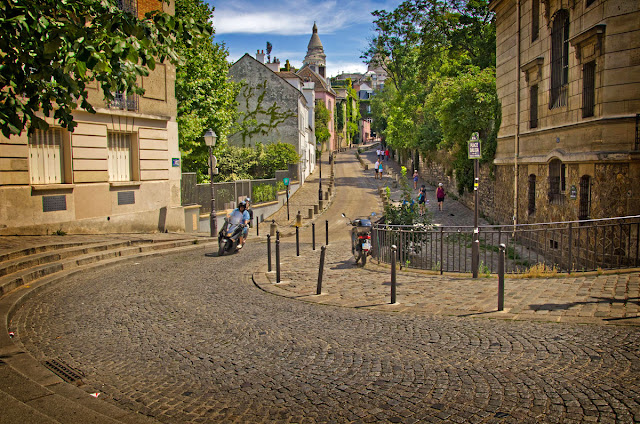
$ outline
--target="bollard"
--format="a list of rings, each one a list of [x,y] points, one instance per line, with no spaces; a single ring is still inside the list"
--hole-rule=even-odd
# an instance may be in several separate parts
[[[276,283],[280,283],[280,240],[277,239],[275,243],[276,249]]]
[[[316,294],[319,295],[321,294],[322,286],[323,273],[325,257],[326,246],[321,246],[321,250],[318,279],[317,286]]]
[[[498,311],[504,311],[504,283],[505,261],[505,254],[506,248],[505,244],[500,244],[499,249],[500,250],[498,260]]]
[[[256,236],[259,236],[259,216],[256,215]]]
[[[295,225],[296,227],[300,227],[302,224],[302,216],[300,211],[299,210],[296,216],[296,221]]]
[[[309,208],[308,211],[308,219],[313,219],[314,211],[314,209],[313,208]]]
[[[275,236],[276,234],[276,241],[279,241],[280,239],[280,234],[279,230],[277,230]]]
[[[316,204],[313,209],[314,210],[314,214],[318,214],[320,210],[319,211],[319,206]]]
[[[316,250],[315,245],[315,223],[312,223],[312,250],[314,251]]]
[[[267,246],[268,266],[268,272],[271,272],[272,270],[271,251],[271,236],[269,233],[267,236]]]
[[[324,201],[323,199],[319,199],[319,204],[318,206],[320,211],[323,211],[324,209]]]
[[[392,251],[391,262],[391,304],[395,304],[396,302],[396,253],[397,249],[396,245],[392,245],[391,248]]]
[[[296,256],[300,257],[299,240],[299,227],[296,227]]]
[[[270,235],[272,236],[276,235],[277,229],[277,225],[275,224],[275,220],[272,220],[271,224],[270,225]]]
[[[325,245],[328,245],[329,243],[329,227],[328,220],[326,220],[325,223],[326,237],[326,241]]]

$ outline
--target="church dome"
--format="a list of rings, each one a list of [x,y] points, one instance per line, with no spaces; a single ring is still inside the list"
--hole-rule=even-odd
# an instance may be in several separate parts
[[[318,34],[317,24],[314,22],[312,35],[308,45],[308,50],[303,63],[309,65],[315,65],[325,67],[326,65],[326,55],[324,52],[323,46]]]

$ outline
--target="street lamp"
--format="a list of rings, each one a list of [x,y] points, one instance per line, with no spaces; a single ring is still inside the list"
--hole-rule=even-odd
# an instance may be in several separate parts
[[[215,195],[213,177],[217,170],[216,168],[217,162],[213,155],[213,148],[215,145],[217,137],[216,133],[212,130],[208,129],[204,135],[205,144],[209,147],[209,163],[210,179],[211,197],[210,220],[210,236],[214,238],[217,233],[217,225],[215,213]]]

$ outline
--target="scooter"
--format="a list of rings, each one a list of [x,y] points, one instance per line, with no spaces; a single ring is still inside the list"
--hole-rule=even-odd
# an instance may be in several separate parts
[[[349,221],[348,225],[353,227],[351,232],[352,246],[352,253],[354,254],[356,266],[360,261],[360,266],[364,267],[366,264],[367,256],[371,255],[371,234],[372,224],[370,219],[366,218],[359,218],[352,220],[342,213],[342,217],[347,218]],[[371,216],[375,216],[376,214],[372,212]]]
[[[219,245],[218,256],[222,256],[226,253],[231,253],[236,251],[239,243],[239,239],[245,226],[241,222],[241,218],[233,216],[231,218],[225,217],[223,225],[218,235],[218,241]]]

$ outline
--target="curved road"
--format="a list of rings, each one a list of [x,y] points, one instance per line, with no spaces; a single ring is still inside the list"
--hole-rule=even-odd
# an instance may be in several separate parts
[[[164,423],[271,422],[311,423],[328,422],[518,422],[611,422],[630,423],[640,420],[640,334],[636,328],[626,327],[500,321],[390,313],[310,304],[261,292],[249,279],[255,266],[250,260],[264,260],[266,245],[252,241],[238,254],[221,258],[205,256],[205,252],[173,254],[91,271],[39,294],[17,311],[13,323],[25,348],[38,359],[57,359],[83,372],[86,392],[101,392],[101,399],[149,415]],[[333,201],[360,204],[354,192],[343,188],[349,179],[362,180],[353,172],[340,173],[340,163],[337,172],[338,194]],[[283,255],[295,254],[292,244],[284,241]],[[347,203],[341,204],[348,212],[354,209]],[[346,167],[351,163],[343,154]]]

